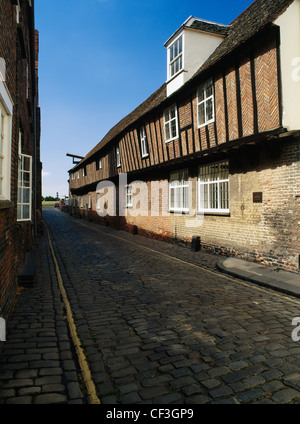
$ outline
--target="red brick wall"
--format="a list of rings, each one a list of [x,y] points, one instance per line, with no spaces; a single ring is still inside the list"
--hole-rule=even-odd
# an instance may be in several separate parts
[[[6,316],[10,313],[14,298],[17,282],[17,275],[24,260],[25,254],[32,244],[33,230],[32,223],[17,223],[18,152],[19,136],[19,129],[23,134],[23,140],[22,153],[33,156],[33,170],[35,158],[39,166],[39,173],[41,169],[39,159],[39,124],[37,131],[37,146],[38,154],[36,159],[34,155],[34,103],[35,85],[37,81],[35,55],[38,46],[35,42],[35,31],[32,27],[31,12],[28,1],[21,1],[21,8],[19,30],[16,20],[16,7],[11,0],[0,0],[0,57],[6,61],[6,84],[13,101],[11,161],[11,203],[6,205],[0,200],[0,316]],[[37,187],[38,202],[40,203],[41,181]],[[29,81],[29,91],[27,97],[27,81]],[[38,214],[41,216],[41,204]],[[27,64],[28,66],[28,79],[27,76]],[[26,47],[24,52],[23,45]],[[33,174],[33,182],[35,177]]]

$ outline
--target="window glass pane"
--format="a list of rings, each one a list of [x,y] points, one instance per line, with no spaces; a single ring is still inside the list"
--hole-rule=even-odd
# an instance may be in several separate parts
[[[170,119],[172,119],[176,118],[176,110],[174,106],[170,111]]]
[[[178,43],[177,41],[174,45],[174,57],[177,57],[178,55]]]
[[[28,171],[30,171],[30,168],[31,158],[27,157],[24,157],[24,165],[23,170]]]
[[[166,140],[169,140],[171,138],[170,134],[170,130],[168,122],[165,126],[165,134]]]
[[[30,187],[30,174],[27,172],[23,172],[23,186],[26,187]]]
[[[30,209],[29,205],[24,205],[23,208],[23,215],[22,219],[27,220],[31,219],[30,218]]]
[[[204,96],[204,88],[201,88],[200,90],[199,88],[198,99],[199,102],[204,101],[205,97]]]
[[[217,209],[218,207],[218,191],[217,184],[210,184],[210,208],[213,209]]]
[[[29,189],[23,189],[22,203],[27,204],[29,204]]]
[[[19,205],[17,207],[17,218],[18,220],[22,219],[22,207],[23,206]]]
[[[174,187],[173,189],[171,186],[170,193],[170,208],[173,209],[174,209],[175,196],[174,192],[175,193]]]
[[[206,98],[207,98],[213,95],[213,87],[211,82],[208,86],[207,84],[206,91]]]
[[[188,200],[189,188],[187,187],[185,187],[183,193],[183,207],[184,209],[188,209],[189,206],[188,202],[190,201]]]
[[[206,102],[206,117],[207,121],[209,121],[213,119],[213,104],[212,99],[211,99]]]
[[[176,120],[172,120],[174,121],[171,121],[171,127],[172,129],[171,128],[172,134],[172,138],[175,138],[177,134]]]
[[[179,53],[182,53],[182,37],[180,37],[179,42]]]
[[[205,123],[205,108],[204,103],[201,103],[198,107],[198,116],[199,124],[202,125]]]

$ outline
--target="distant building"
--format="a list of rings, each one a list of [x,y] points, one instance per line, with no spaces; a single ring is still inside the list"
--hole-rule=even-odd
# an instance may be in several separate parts
[[[74,215],[130,231],[134,228],[140,234],[166,240],[190,243],[194,237],[200,237],[202,249],[210,251],[278,265],[292,270],[299,270],[300,238],[300,10],[300,0],[257,0],[228,26],[214,23],[191,17],[175,32],[165,44],[167,51],[167,81],[141,105],[112,128],[99,144],[70,170],[70,212]],[[115,205],[109,209],[107,194],[111,186]],[[120,185],[119,175],[127,174],[127,181]],[[109,181],[112,185],[104,191],[105,181]]]
[[[39,35],[35,29],[34,16],[34,0],[0,0],[0,316],[5,317],[10,313],[16,290],[18,273],[24,260],[26,251],[31,247],[33,236],[38,233],[41,225],[41,174],[40,151],[40,111],[38,99],[38,63]]]

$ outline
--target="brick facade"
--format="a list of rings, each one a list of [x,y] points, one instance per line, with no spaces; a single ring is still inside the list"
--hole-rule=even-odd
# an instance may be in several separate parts
[[[23,0],[19,1],[19,15],[17,14],[18,8],[18,2],[10,0],[0,0],[0,58],[4,59],[6,67],[5,80],[3,84],[12,100],[13,108],[11,123],[12,127],[11,142],[11,171],[9,176],[10,192],[10,199],[0,199],[0,315],[6,317],[11,311],[17,285],[17,275],[24,260],[26,251],[30,249],[36,228],[41,227],[41,169],[39,143],[40,133],[40,113],[38,103],[37,78],[38,50],[38,35],[34,27],[34,2]],[[22,153],[32,157],[32,220],[27,222],[18,222],[17,217],[18,187],[18,165],[20,148]],[[36,196],[37,211],[34,209]],[[22,141],[20,147],[20,132]]]

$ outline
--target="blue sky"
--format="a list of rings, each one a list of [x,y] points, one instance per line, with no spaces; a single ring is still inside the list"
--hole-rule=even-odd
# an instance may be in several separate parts
[[[228,24],[252,3],[252,0],[236,0],[232,1],[216,0],[209,2],[193,0],[35,0],[35,24],[40,33],[39,77],[40,103],[42,116],[41,159],[43,163],[43,196],[54,195],[58,192],[61,197],[68,194],[68,170],[73,167],[71,158],[65,156],[69,153],[85,156],[106,134],[115,124],[145,100],[166,81],[166,50],[163,44],[181,25],[191,15],[200,18],[224,24]]]

